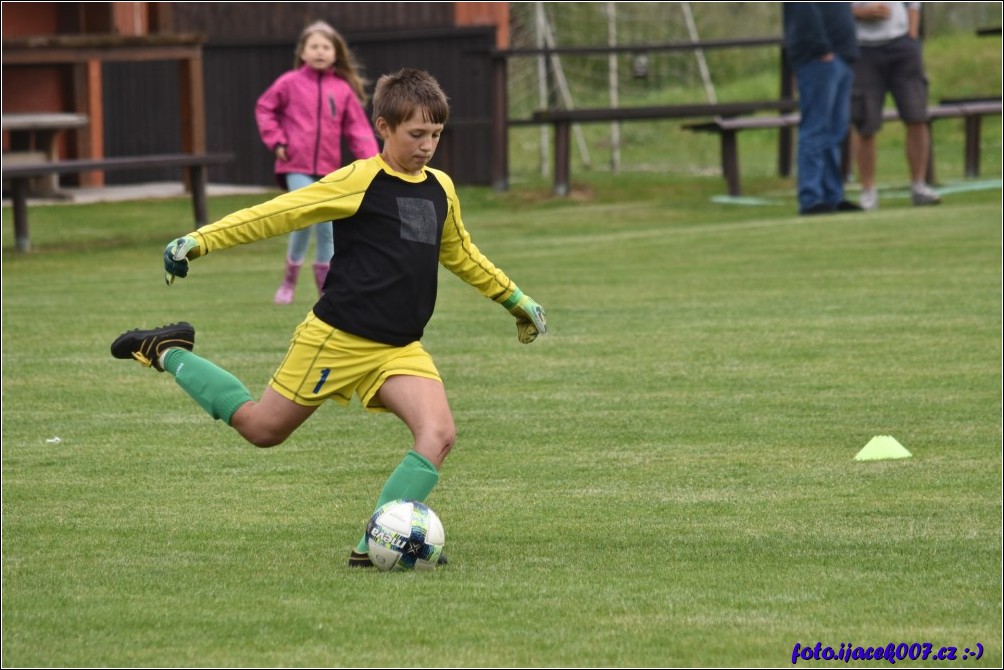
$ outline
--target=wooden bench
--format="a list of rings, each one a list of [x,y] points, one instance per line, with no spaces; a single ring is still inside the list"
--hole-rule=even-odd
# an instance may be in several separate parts
[[[209,166],[224,164],[233,160],[233,155],[221,153],[203,154],[180,154],[172,154],[65,160],[44,163],[3,166],[2,171],[3,180],[10,183],[16,245],[18,251],[27,252],[30,248],[27,213],[28,185],[31,179],[40,176],[79,173],[94,171],[108,171],[147,168],[183,168],[192,197],[195,223],[198,227],[207,223],[206,198],[206,170]]]
[[[544,110],[535,112],[527,123],[550,123],[554,130],[554,194],[561,196],[568,195],[570,188],[570,130],[573,123],[680,119],[702,117],[712,115],[723,119],[752,114],[761,111],[784,111],[797,109],[797,102],[790,100],[761,100],[724,103],[703,103],[640,107],[614,108],[586,108],[563,110]]]
[[[753,116],[734,118],[717,117],[712,120],[683,125],[687,130],[698,132],[712,132],[720,135],[722,173],[726,180],[730,197],[741,195],[740,173],[737,134],[742,130],[777,129],[797,126],[801,120],[798,112],[773,116]],[[961,118],[965,120],[965,171],[967,177],[979,176],[981,120],[983,116],[1003,113],[1000,99],[933,105],[928,110],[928,123],[945,118]],[[893,121],[899,118],[895,109],[886,109],[883,115],[884,121]]]

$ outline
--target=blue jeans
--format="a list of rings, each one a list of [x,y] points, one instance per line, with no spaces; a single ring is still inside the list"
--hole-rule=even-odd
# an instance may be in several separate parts
[[[798,134],[797,162],[799,211],[803,212],[817,205],[833,208],[844,199],[844,176],[842,166],[842,146],[849,129],[851,90],[853,71],[850,65],[837,56],[831,61],[814,60],[796,69],[801,117]]]
[[[333,236],[333,227],[331,222],[327,221],[306,228],[291,232],[288,245],[288,258],[297,264],[302,263],[308,249],[312,230],[316,235],[317,242],[315,258],[315,263],[329,263],[334,253]],[[287,190],[291,191],[310,185],[318,180],[315,176],[305,174],[289,173],[286,177]]]

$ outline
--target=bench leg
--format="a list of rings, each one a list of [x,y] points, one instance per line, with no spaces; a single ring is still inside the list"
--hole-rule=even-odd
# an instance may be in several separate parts
[[[189,178],[193,204],[193,211],[196,227],[201,227],[207,223],[206,187],[206,170],[205,166],[196,165],[188,168],[189,172]]]
[[[28,229],[27,208],[28,178],[12,178],[11,182],[12,200],[15,238],[17,252],[30,252],[30,239]]]
[[[793,139],[793,130],[790,128],[782,128],[779,130],[778,157],[778,176],[787,178],[792,174]]]
[[[737,133],[733,130],[722,130],[721,135],[721,151],[722,171],[727,183],[729,196],[740,196],[741,192],[737,138]]]
[[[554,174],[554,194],[558,196],[567,196],[570,191],[570,122],[561,121],[554,124],[555,137]]]
[[[982,117],[978,116],[966,116],[965,121],[965,174],[967,178],[975,178],[979,176],[980,170],[980,153],[981,125]]]

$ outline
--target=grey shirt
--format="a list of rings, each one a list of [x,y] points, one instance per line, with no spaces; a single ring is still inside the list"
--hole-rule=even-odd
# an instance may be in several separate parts
[[[876,46],[890,42],[907,34],[909,30],[909,17],[908,10],[913,9],[919,11],[921,2],[890,2],[878,3],[854,2],[854,6],[874,4],[883,4],[890,8],[890,17],[884,20],[872,21],[855,20],[858,41],[860,46]]]

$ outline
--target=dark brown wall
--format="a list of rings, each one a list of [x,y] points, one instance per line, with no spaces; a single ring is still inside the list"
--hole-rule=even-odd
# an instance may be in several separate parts
[[[303,27],[316,20],[325,20],[342,33],[367,33],[387,31],[413,31],[431,28],[450,28],[454,26],[454,3],[407,2],[345,3],[333,2],[303,3],[211,3],[169,3],[169,21],[174,32],[205,34],[210,42],[218,41],[267,40],[286,39],[292,46]]]
[[[451,99],[452,115],[433,165],[450,171],[458,183],[489,184],[491,134],[490,51],[497,46],[495,24],[507,28],[508,8],[501,3],[444,3],[409,2],[387,3],[328,2],[324,3],[46,3],[4,2],[3,7],[3,36],[42,34],[117,33],[123,21],[133,27],[134,9],[151,32],[205,35],[203,62],[208,150],[233,152],[238,159],[227,166],[210,169],[210,179],[217,183],[273,185],[272,158],[261,145],[253,117],[254,101],[277,76],[291,67],[295,42],[304,25],[319,19],[327,20],[347,38],[372,84],[382,74],[407,66],[425,68],[436,76]],[[108,62],[101,64],[101,104],[83,111],[102,120],[89,128],[91,146],[109,156],[178,152],[182,149],[178,70],[174,62]],[[68,67],[3,69],[4,111],[71,110]],[[90,175],[114,184],[177,179],[176,170],[148,170]],[[458,22],[492,27],[456,27]],[[70,175],[65,183],[76,183],[78,176]],[[77,155],[63,147],[62,156]]]
[[[435,76],[451,100],[451,117],[431,166],[446,170],[458,184],[491,184],[491,52],[495,44],[495,28],[442,28],[376,33],[343,33],[363,66],[371,87],[380,75],[410,66],[427,70]],[[211,182],[273,186],[272,157],[260,142],[254,118],[255,99],[281,74],[291,68],[295,38],[279,40],[272,35],[267,39],[207,39],[203,52],[208,150],[232,152],[238,158],[231,164],[209,170]],[[177,69],[166,63],[108,63],[103,66],[105,118],[105,154],[109,156],[180,151],[177,93]],[[146,170],[127,173],[107,173],[108,183],[134,183],[173,179],[177,176],[164,171]],[[232,5],[220,5],[220,18]]]

